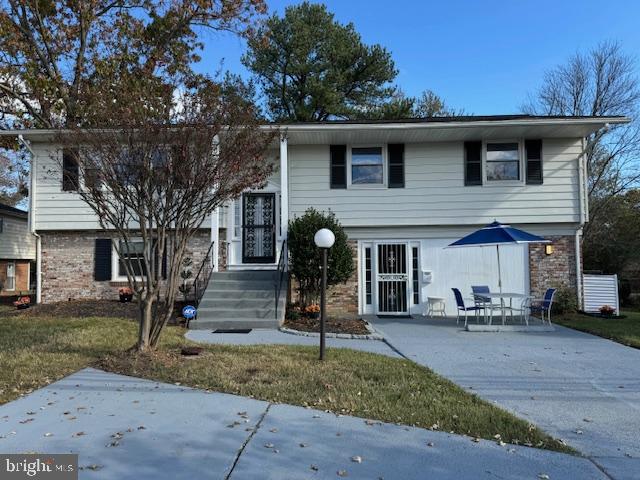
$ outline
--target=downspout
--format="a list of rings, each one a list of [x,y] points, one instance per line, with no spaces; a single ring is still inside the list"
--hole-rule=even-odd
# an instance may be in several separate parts
[[[584,226],[587,220],[588,204],[588,199],[586,193],[586,178],[584,161],[585,157],[585,152],[586,144],[584,136],[581,141],[582,145],[582,153],[578,159],[579,213],[579,226],[576,230],[575,235],[575,250],[576,272],[576,284],[578,309],[583,310],[582,271],[581,239]]]
[[[37,304],[41,303],[41,247],[41,236],[36,232],[34,219],[35,213],[35,200],[36,192],[35,169],[35,159],[36,157],[29,143],[24,139],[23,135],[18,135],[18,140],[20,144],[28,150],[31,155],[29,175],[29,201],[28,224],[30,233],[35,236],[36,240],[36,302]]]

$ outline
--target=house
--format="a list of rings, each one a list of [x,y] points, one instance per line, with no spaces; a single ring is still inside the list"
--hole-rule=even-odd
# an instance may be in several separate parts
[[[469,293],[471,284],[485,284],[496,290],[498,277],[494,248],[444,249],[447,244],[496,219],[550,239],[552,246],[509,246],[502,249],[503,289],[540,296],[547,286],[565,286],[581,300],[581,230],[588,217],[585,157],[585,137],[610,125],[628,122],[624,117],[576,117],[504,115],[452,117],[390,121],[339,121],[287,124],[271,153],[279,165],[265,189],[249,191],[212,214],[210,225],[204,226],[193,247],[195,257],[201,260],[212,241],[216,245],[214,259],[214,276],[207,292],[224,291],[208,298],[210,313],[233,323],[235,318],[260,315],[260,305],[269,303],[266,285],[262,297],[246,294],[261,281],[271,284],[286,239],[288,220],[303,214],[308,207],[334,212],[348,233],[357,267],[351,280],[332,289],[328,300],[331,313],[396,315],[421,314],[428,296],[446,297],[448,315],[456,314],[451,286]],[[41,301],[48,302],[77,298],[113,297],[113,289],[123,282],[117,259],[92,213],[63,178],[59,165],[62,153],[51,141],[53,131],[22,131],[33,152],[32,221],[41,243]]]
[[[0,297],[15,296],[29,293],[31,289],[31,268],[36,256],[36,245],[35,238],[31,235],[28,225],[28,212],[4,204],[0,204]]]

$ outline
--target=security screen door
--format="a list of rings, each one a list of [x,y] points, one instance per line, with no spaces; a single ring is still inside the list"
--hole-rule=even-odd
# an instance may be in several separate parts
[[[242,247],[243,255],[243,263],[275,263],[275,194],[271,193],[251,193],[243,195],[243,243]]]
[[[401,244],[378,244],[377,249],[377,314],[402,315],[408,314],[408,283],[409,279],[408,270],[407,245],[403,243]]]

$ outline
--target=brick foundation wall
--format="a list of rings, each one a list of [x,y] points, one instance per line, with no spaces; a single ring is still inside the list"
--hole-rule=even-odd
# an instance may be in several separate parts
[[[330,287],[327,293],[327,314],[332,317],[348,316],[348,317],[357,315],[358,311],[358,265],[357,242],[349,239],[348,243],[352,250],[354,270],[351,276],[346,282]]]
[[[529,247],[529,258],[530,284],[531,294],[538,298],[542,298],[547,288],[553,287],[554,288],[562,287],[570,289],[575,292],[577,288],[576,277],[576,262],[575,237],[571,236],[549,236],[544,238],[552,241],[554,252],[550,255],[545,255],[545,244],[531,244]]]
[[[73,232],[49,232],[41,233],[42,240],[42,303],[49,303],[61,301],[84,299],[116,299],[118,295],[118,287],[127,286],[127,282],[101,281],[94,280],[94,266],[95,238],[110,238],[105,232]],[[201,230],[190,242],[186,253],[193,261],[194,276],[197,272],[210,244],[210,230]]]
[[[348,243],[352,250],[354,266],[354,271],[352,275],[345,283],[341,283],[330,287],[327,292],[326,306],[328,316],[336,318],[348,318],[356,316],[358,312],[358,265],[357,242],[349,239]],[[290,297],[292,302],[299,302],[298,289],[298,284],[292,276],[290,283]]]

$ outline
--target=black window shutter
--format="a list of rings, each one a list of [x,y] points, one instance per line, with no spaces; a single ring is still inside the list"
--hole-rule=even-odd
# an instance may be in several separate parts
[[[405,188],[404,148],[404,144],[388,144],[389,170],[388,188]]]
[[[76,151],[68,149],[64,149],[62,153],[63,159],[62,166],[63,166],[62,189],[64,191],[77,191],[79,187],[79,168]]]
[[[543,184],[543,171],[542,148],[542,140],[537,139],[535,140],[525,140],[526,162],[526,184]]]
[[[163,251],[161,263],[161,275],[163,280],[167,280],[167,248],[165,244],[165,247]]]
[[[335,189],[346,188],[347,179],[346,170],[346,145],[330,145],[330,188]]]
[[[478,185],[482,185],[482,157],[481,153],[482,149],[482,141],[468,141],[464,143],[465,154],[464,161],[464,181],[466,186]]]
[[[111,239],[99,239],[101,238],[95,240],[94,269],[94,279],[97,281],[107,281],[111,280],[112,274],[111,270],[112,254],[112,243]]]

